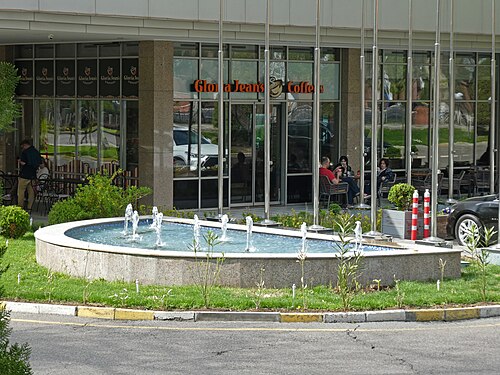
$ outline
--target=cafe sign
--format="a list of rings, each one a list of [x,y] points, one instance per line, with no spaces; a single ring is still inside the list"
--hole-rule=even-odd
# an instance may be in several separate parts
[[[270,97],[275,98],[281,95],[283,92],[295,94],[307,94],[314,93],[315,89],[314,85],[307,81],[291,81],[285,82],[271,78],[270,83]],[[223,89],[224,92],[233,93],[264,93],[265,89],[265,84],[260,82],[254,83],[245,83],[238,80],[234,80],[233,83],[228,83],[224,84]],[[195,80],[192,86],[192,90],[198,93],[216,93],[219,91],[219,87],[217,83],[210,83],[205,80]],[[324,91],[323,85],[320,85],[320,94]]]

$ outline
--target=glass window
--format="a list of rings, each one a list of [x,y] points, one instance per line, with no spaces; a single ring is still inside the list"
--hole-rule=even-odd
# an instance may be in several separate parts
[[[39,150],[41,154],[50,159],[54,159],[55,136],[54,99],[42,99],[37,101],[38,105],[38,115],[39,137],[40,141]]]
[[[54,45],[50,44],[45,44],[41,45],[36,45],[35,48],[35,58],[53,58],[54,56]]]
[[[383,156],[390,160],[390,165],[392,169],[401,169],[405,167],[403,157],[405,154],[405,143],[406,113],[406,105],[402,102],[389,102],[385,104],[383,115],[383,124],[380,142],[382,146]]]
[[[125,56],[138,56],[139,54],[139,43],[137,42],[127,42],[122,44],[122,55]]]
[[[306,82],[312,85],[313,83],[313,64],[308,62],[288,62],[288,88],[288,97],[290,100],[290,97],[297,99],[312,99],[312,93],[307,94],[295,92],[294,87],[302,82]]]
[[[258,57],[258,47],[254,45],[232,45],[230,49],[231,51],[231,58],[244,59],[257,59]]]
[[[174,102],[174,108],[173,151],[174,177],[194,177],[198,175],[198,140],[199,136],[198,127],[198,108],[199,102],[185,101],[187,102]],[[202,137],[200,141],[204,144],[208,144],[211,142],[207,139]]]
[[[174,59],[173,63],[174,69],[174,98],[193,98],[197,96],[197,93],[192,91],[192,85],[194,81],[198,79],[198,59]]]
[[[455,63],[458,65],[475,65],[475,60],[476,56],[475,53],[457,53],[455,59]]]
[[[406,74],[407,69],[406,65],[396,64],[384,64],[383,67],[384,72],[383,81],[383,99],[387,101],[398,100],[402,100],[406,99]]]
[[[75,44],[57,44],[56,47],[56,58],[74,58],[76,54],[75,48]]]
[[[207,58],[218,58],[218,44],[202,44],[201,49],[201,56]],[[223,54],[224,58],[228,58],[228,54],[229,48],[228,50],[228,45],[223,45]]]
[[[199,180],[178,180],[173,183],[174,187],[173,188],[173,204],[176,209],[193,209],[198,208],[198,200],[199,186],[198,188]]]
[[[485,66],[478,66],[477,70],[478,74],[477,78],[478,80],[478,100],[489,100],[491,97],[491,73],[490,64]]]
[[[119,57],[120,55],[120,44],[118,43],[110,43],[108,44],[104,44],[99,46],[99,56],[102,57]]]
[[[336,61],[340,61],[340,49],[332,48],[322,48],[321,51],[321,61],[324,62],[328,61],[329,62]]]
[[[311,61],[314,60],[313,49],[311,48],[306,48],[290,47],[288,51],[288,59],[291,60]]]
[[[78,44],[77,47],[77,56],[80,57],[97,57],[97,45],[88,43],[84,43],[82,44]]]
[[[129,101],[124,102],[126,121],[126,154],[125,169],[132,172],[132,175],[137,175],[138,162],[139,142],[139,131],[138,116],[139,108],[138,101]]]
[[[18,45],[20,46],[15,46],[15,57],[18,58],[33,58],[33,46],[31,45]]]
[[[334,160],[339,153],[339,139],[338,134],[340,134],[339,113],[339,103],[321,103],[320,114],[320,156],[328,156]]]
[[[383,62],[386,63],[406,63],[407,59],[406,52],[402,51],[392,51],[384,50],[383,53]]]
[[[218,112],[219,102],[202,102],[201,113],[201,127],[202,131],[201,138],[201,172],[202,176],[217,176],[218,173],[219,135]],[[224,150],[228,150],[227,139],[228,141],[228,121],[227,108],[225,108],[224,117]],[[227,175],[227,162],[224,165],[224,174]],[[225,155],[226,161],[228,155]]]
[[[100,127],[100,163],[103,170],[107,170],[109,174],[113,173],[120,164],[120,151],[121,139],[120,126],[121,122],[120,117],[120,102],[117,100],[100,101],[101,116]]]
[[[202,59],[200,69],[200,79],[205,80],[210,83],[218,84],[218,60],[208,59]],[[218,89],[217,92],[204,92],[200,93],[202,99],[218,99]],[[223,80],[224,84],[228,83],[229,79],[228,78],[228,67],[229,65],[227,59],[224,63],[223,72],[224,76]],[[229,95],[226,93],[224,96],[226,99]]]
[[[312,160],[312,138],[313,108],[311,102],[293,102],[288,107],[288,154],[287,158],[288,162],[288,173],[294,173],[311,172]]]
[[[245,61],[233,60],[231,63],[231,80],[234,81],[238,80],[240,84],[256,84],[258,79],[257,74],[257,61]],[[236,89],[238,92],[233,91],[230,96],[234,99],[240,99],[244,98],[257,99],[257,92],[242,92],[239,90],[245,90],[241,87]]]
[[[339,92],[340,81],[339,74],[339,64],[321,64],[320,80],[323,87],[323,92],[320,94],[321,100],[339,100],[340,97]]]
[[[85,164],[91,173],[95,173],[98,168],[98,118],[97,101],[83,100],[79,102],[79,125],[77,129],[78,139],[77,144],[80,160]]]
[[[196,43],[174,43],[174,56],[183,57],[198,57],[199,55],[199,51],[198,44]]]
[[[489,152],[488,144],[489,140],[490,122],[491,111],[491,107],[489,103],[478,103],[477,108],[477,123],[476,146],[476,154],[474,158],[477,162],[485,152]]]
[[[56,100],[56,125],[57,149],[56,147],[57,163],[58,166],[68,164],[75,159],[76,155],[76,104],[74,100]]]

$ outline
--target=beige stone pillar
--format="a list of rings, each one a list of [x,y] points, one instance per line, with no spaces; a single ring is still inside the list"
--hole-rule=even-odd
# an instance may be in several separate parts
[[[360,141],[361,134],[360,123],[361,119],[360,92],[360,49],[345,49],[342,54],[341,91],[342,102],[341,107],[341,119],[340,152],[341,155],[347,155],[349,159],[349,163],[355,173],[360,167],[360,150],[361,146]]]
[[[149,204],[168,209],[173,207],[173,143],[172,139],[173,127],[173,43],[161,41],[144,41],[139,44],[139,69],[140,74],[139,91],[139,185],[151,187],[154,192],[142,202],[145,204]]]

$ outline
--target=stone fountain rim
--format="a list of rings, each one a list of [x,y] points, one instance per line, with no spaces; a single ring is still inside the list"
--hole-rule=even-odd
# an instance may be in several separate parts
[[[197,256],[191,251],[176,251],[145,249],[99,244],[75,239],[66,235],[66,231],[78,227],[117,222],[123,222],[124,218],[114,218],[84,220],[52,225],[38,229],[34,234],[36,240],[57,246],[91,251],[144,256],[154,256],[162,258],[194,258]],[[393,256],[413,254],[424,254],[435,253],[438,248],[442,253],[460,252],[460,249],[439,248],[415,244],[409,241],[399,241],[382,245],[390,249],[363,253],[365,257]],[[283,253],[223,253],[214,252],[212,257],[237,258],[265,258],[288,259],[297,258],[297,252]],[[252,232],[259,233],[275,234],[302,238],[300,230],[254,226]],[[339,240],[338,236],[329,234],[307,232],[307,239]],[[308,258],[324,259],[336,258],[335,253],[307,253]],[[193,224],[194,220],[190,219],[171,217],[164,217],[162,221],[186,224]],[[201,226],[221,228],[223,224],[214,221],[198,220]],[[239,224],[227,223],[227,229],[245,231],[247,226]],[[141,220],[150,219],[152,216],[140,216]],[[197,257],[204,256],[205,252],[199,252]]]

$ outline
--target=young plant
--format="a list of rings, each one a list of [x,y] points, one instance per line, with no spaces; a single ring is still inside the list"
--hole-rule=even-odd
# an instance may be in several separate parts
[[[448,263],[441,258],[439,260],[440,278],[441,283],[443,283],[444,279],[444,278],[446,263]]]
[[[255,283],[257,288],[254,295],[254,302],[256,309],[260,309],[261,304],[263,297],[265,289],[264,274],[265,270],[264,266],[260,268],[260,273],[259,282]]]
[[[497,233],[493,227],[489,228],[485,228],[482,232],[476,225],[472,225],[466,239],[466,245],[467,249],[466,251],[472,260],[472,263],[479,272],[480,280],[480,290],[483,301],[486,302],[487,298],[487,270],[489,263],[489,253],[487,249],[494,235]]]
[[[350,246],[355,225],[353,216],[347,214],[338,216],[334,226],[337,230],[340,241],[334,244],[337,250],[336,257],[338,261],[337,272],[337,291],[340,295],[343,309],[346,311],[350,309],[355,295],[359,288],[358,278],[360,277],[362,269],[363,255],[361,251],[357,251]]]
[[[129,298],[128,294],[128,290],[125,288],[123,288],[122,292],[118,293],[113,294],[115,295],[110,296],[110,298],[114,299],[119,305],[120,307],[124,307],[128,298]]]
[[[203,299],[204,307],[207,308],[210,306],[210,298],[213,290],[218,283],[221,268],[224,261],[224,254],[220,257],[214,258],[214,247],[220,243],[217,236],[213,231],[209,230],[203,237],[206,243],[207,247],[204,258],[198,258],[200,250],[194,241],[191,247],[195,254],[195,282],[200,291]]]
[[[403,308],[404,304],[404,300],[405,294],[401,289],[400,286],[400,280],[395,278],[397,277],[394,275],[395,290],[396,292],[395,301],[398,308]]]

